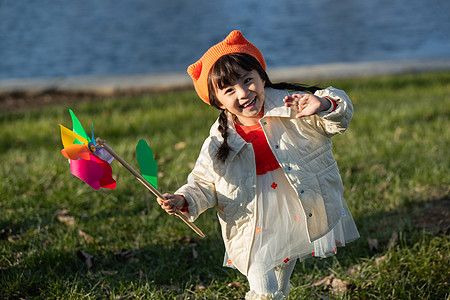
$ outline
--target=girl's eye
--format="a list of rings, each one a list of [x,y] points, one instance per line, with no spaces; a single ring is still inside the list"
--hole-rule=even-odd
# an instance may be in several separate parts
[[[244,83],[247,83],[251,81],[253,79],[251,78],[246,78],[244,81]]]
[[[225,94],[228,94],[233,92],[233,89],[231,88],[229,88],[225,90]]]

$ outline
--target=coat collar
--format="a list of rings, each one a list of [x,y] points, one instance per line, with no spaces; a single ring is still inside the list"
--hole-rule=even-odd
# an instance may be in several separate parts
[[[279,90],[271,88],[265,88],[265,92],[264,115],[260,120],[260,121],[268,117],[291,117],[291,109],[285,106],[283,101],[284,97],[288,95],[288,92],[284,90]],[[235,157],[242,149],[247,144],[240,136],[236,131],[234,124],[232,116],[228,112],[228,144],[231,148],[228,158],[231,162]],[[213,137],[218,149],[223,141],[221,134],[218,130],[218,125],[219,123],[217,119],[212,127],[210,133],[211,137]]]
[[[291,109],[285,106],[283,100],[283,99],[290,94],[285,90],[281,90],[270,88],[265,88],[265,92],[264,115],[262,119],[266,117],[291,117]]]

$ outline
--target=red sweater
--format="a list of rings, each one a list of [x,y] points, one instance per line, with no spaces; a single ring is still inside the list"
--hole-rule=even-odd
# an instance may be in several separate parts
[[[267,140],[260,124],[250,126],[246,126],[240,125],[235,123],[235,127],[238,134],[248,143],[252,143],[255,154],[256,170],[257,175],[262,175],[269,171],[275,170],[280,167],[275,157],[268,144]]]

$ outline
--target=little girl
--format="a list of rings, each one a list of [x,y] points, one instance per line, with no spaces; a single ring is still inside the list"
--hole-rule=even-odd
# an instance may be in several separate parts
[[[225,40],[209,49],[199,60],[187,69],[198,95],[206,103],[220,110],[220,115],[203,145],[195,166],[188,178],[188,183],[173,194],[165,194],[166,200],[158,199],[159,204],[170,214],[180,209],[193,221],[208,208],[216,206],[226,250],[224,265],[236,268],[249,279],[250,290],[245,299],[283,299],[288,295],[290,288],[289,280],[297,259],[301,261],[312,256],[325,257],[336,254],[336,247],[358,238],[358,232],[343,196],[343,186],[332,150],[331,136],[346,131],[353,113],[353,107],[345,92],[330,87],[326,89],[281,83],[273,84],[266,75],[264,58],[258,48],[246,40],[239,31],[232,31]]]

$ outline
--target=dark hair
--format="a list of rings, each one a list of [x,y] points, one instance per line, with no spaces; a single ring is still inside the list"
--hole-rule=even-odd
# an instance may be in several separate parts
[[[272,83],[267,74],[260,64],[257,59],[250,55],[242,53],[233,53],[231,54],[225,55],[218,59],[211,69],[208,78],[208,90],[210,105],[220,110],[219,121],[219,126],[218,128],[224,140],[222,144],[217,151],[216,156],[220,161],[224,162],[228,156],[231,149],[227,143],[228,133],[228,120],[225,110],[220,107],[221,104],[216,96],[216,87],[221,89],[229,85],[240,78],[239,67],[247,71],[256,70],[265,83],[265,87],[270,87],[276,89],[282,89],[309,92],[313,93],[321,88],[314,86],[308,86],[300,84],[294,84],[282,82],[280,83]]]

